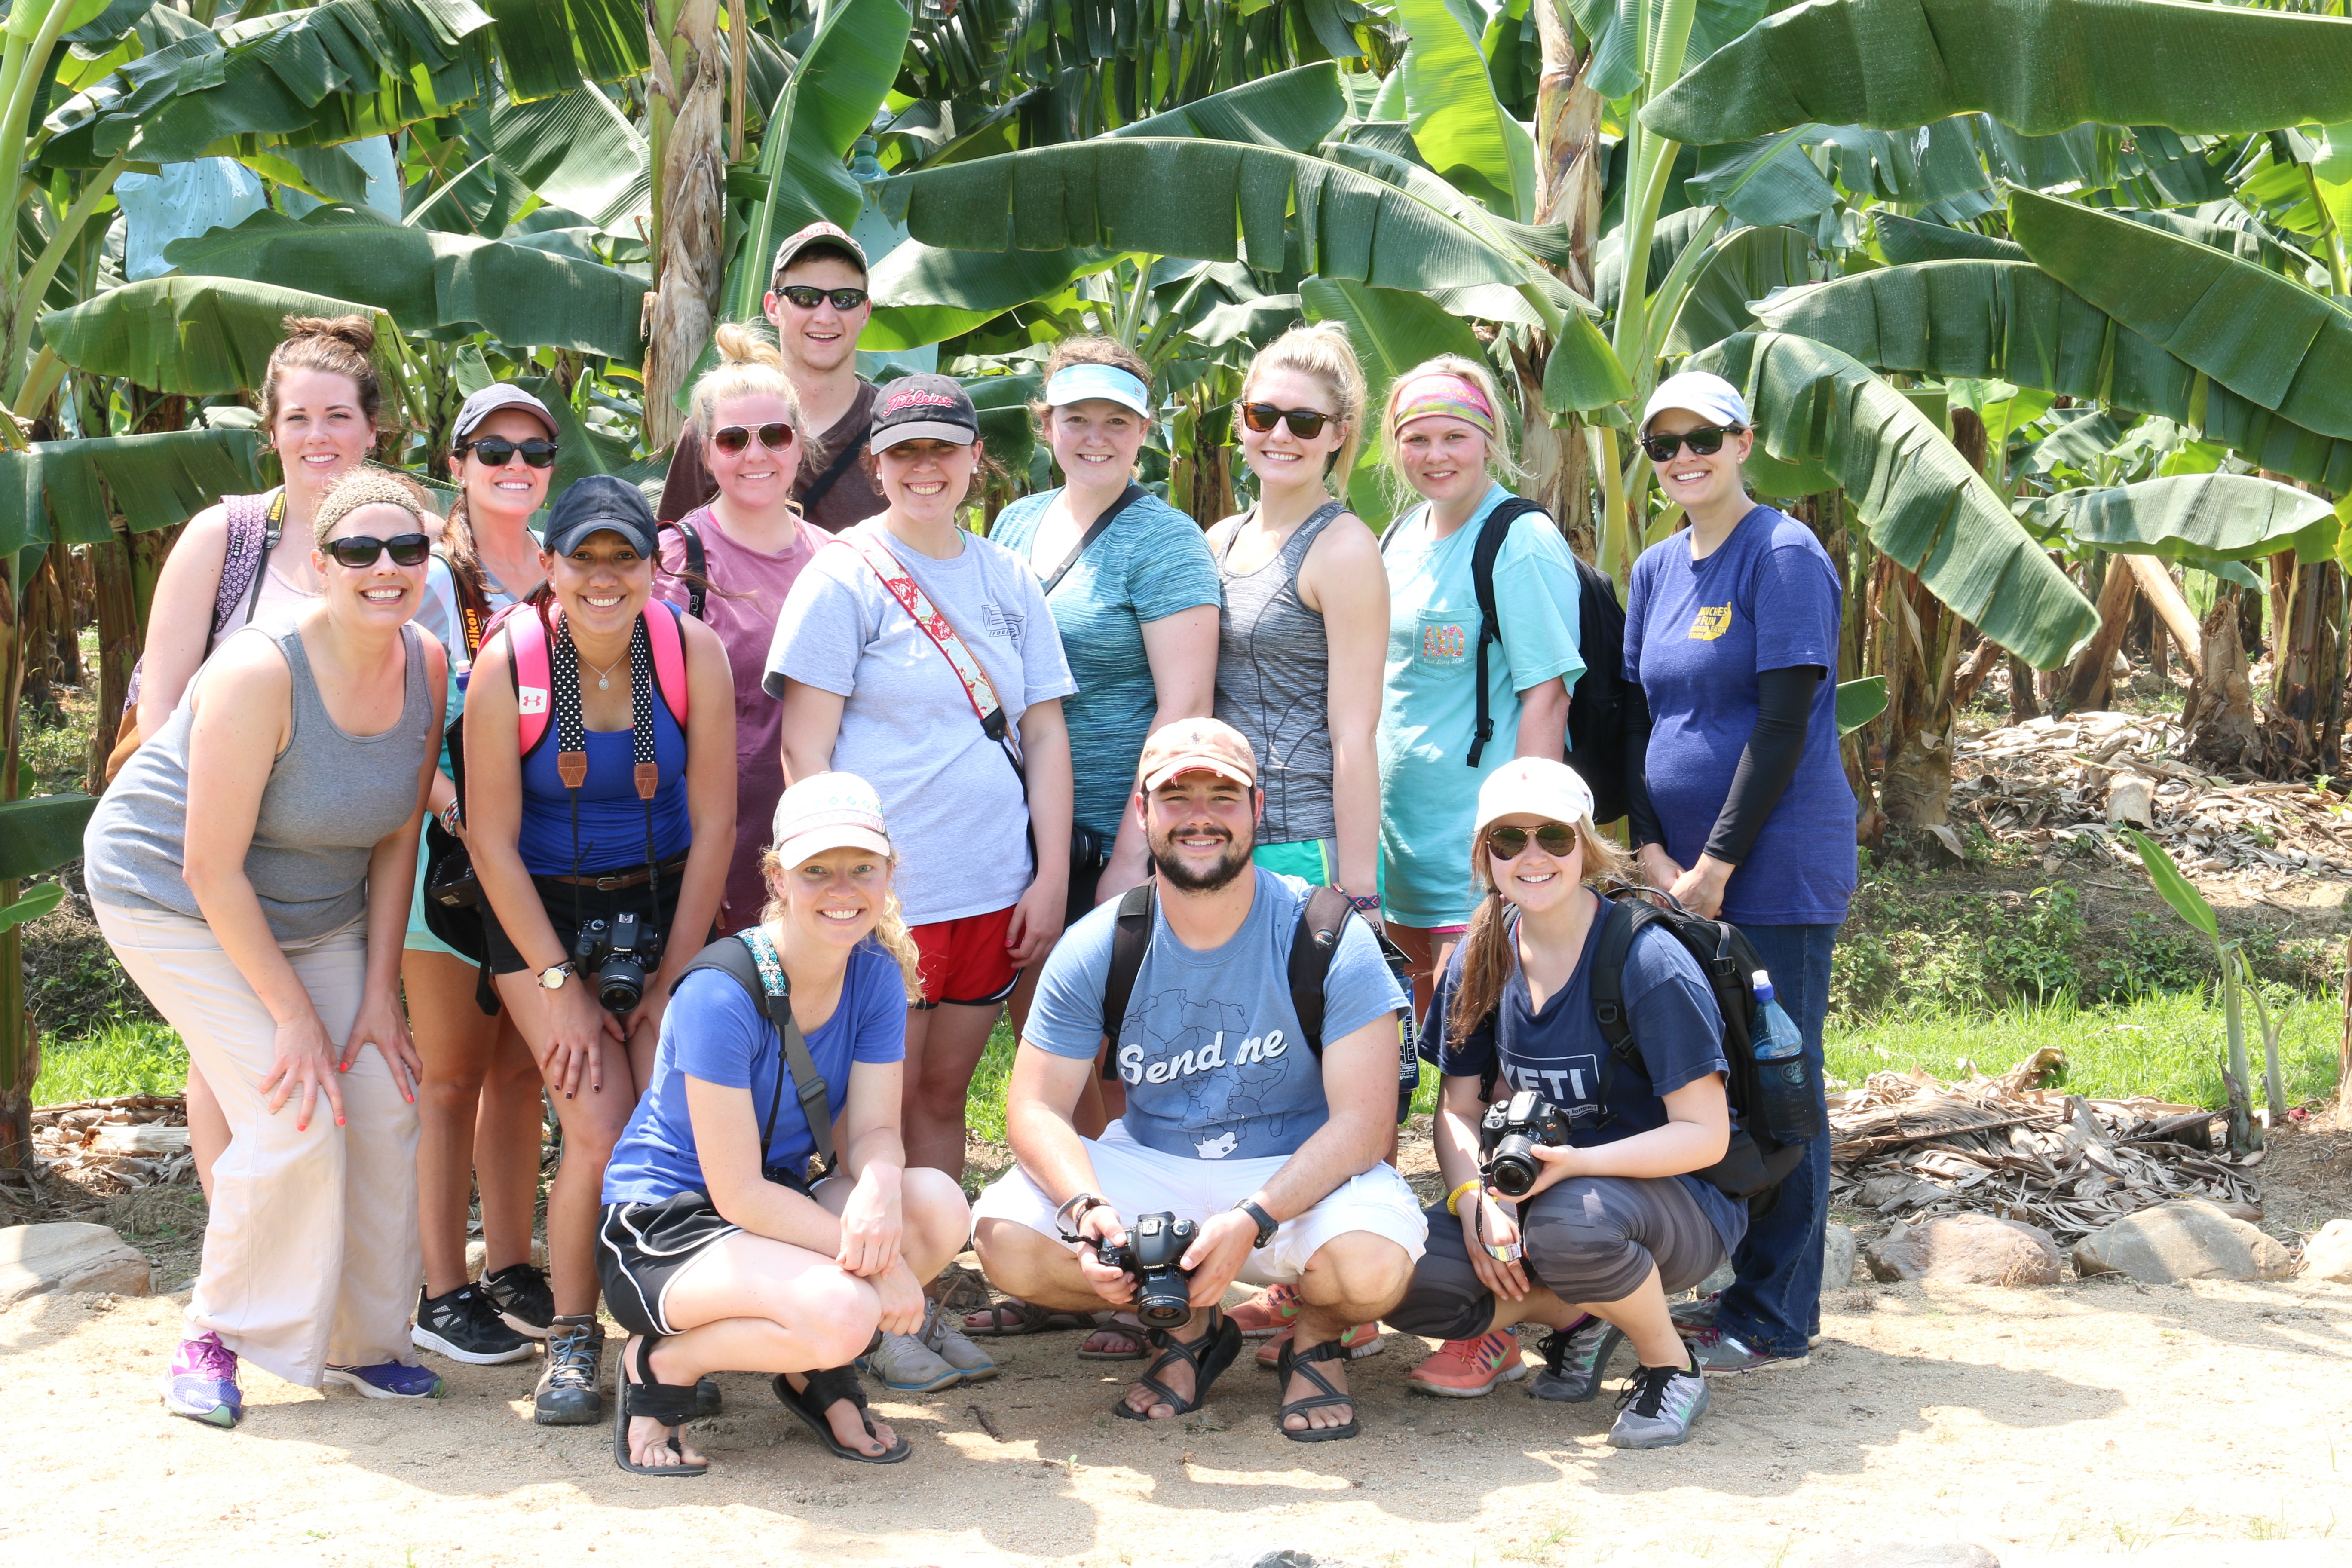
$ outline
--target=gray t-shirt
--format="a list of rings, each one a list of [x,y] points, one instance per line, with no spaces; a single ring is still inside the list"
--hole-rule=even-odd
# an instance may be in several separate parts
[[[909,617],[854,547],[840,542],[820,549],[789,592],[768,657],[763,688],[781,700],[787,677],[846,699],[830,766],[863,776],[879,794],[899,865],[895,883],[908,924],[919,925],[992,912],[1016,903],[1032,880],[1027,805],[1004,749],[984,733],[959,676],[937,644]],[[1051,614],[1026,563],[988,540],[967,534],[958,558],[936,561],[893,541],[877,519],[844,532],[872,534],[890,549],[987,672],[1013,730],[1030,704],[1066,697],[1076,689]],[[1044,854],[1067,855],[1066,844],[1039,846]]]
[[[1202,1159],[1287,1157],[1328,1120],[1320,1058],[1304,1042],[1288,990],[1287,965],[1294,933],[1312,888],[1300,879],[1255,867],[1252,910],[1236,934],[1216,949],[1198,952],[1182,944],[1156,910],[1151,939],[1118,1033],[1114,1061],[1126,1086],[1125,1128],[1138,1142],[1162,1152]],[[1102,1014],[1118,910],[1116,901],[1098,906],[1066,933],[1045,965],[1023,1042],[1065,1058],[1091,1058],[1106,1035]],[[1402,1016],[1406,1001],[1363,921],[1347,921],[1326,978],[1324,1040],[1327,1046],[1387,1014]]]

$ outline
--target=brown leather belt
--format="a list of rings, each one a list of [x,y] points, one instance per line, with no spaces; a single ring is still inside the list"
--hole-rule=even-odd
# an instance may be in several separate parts
[[[599,890],[615,890],[645,884],[649,879],[649,868],[641,865],[635,870],[624,873],[573,876],[548,873],[536,879],[567,886],[574,886]],[[681,857],[671,862],[661,864],[658,868],[665,876],[677,875],[687,866],[688,857]]]

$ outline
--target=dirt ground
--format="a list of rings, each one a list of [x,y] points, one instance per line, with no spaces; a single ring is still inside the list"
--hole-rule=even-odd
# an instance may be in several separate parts
[[[714,1473],[677,1483],[625,1476],[610,1463],[610,1429],[538,1429],[529,1421],[533,1364],[477,1369],[436,1362],[451,1385],[445,1402],[411,1407],[310,1393],[249,1373],[246,1424],[230,1435],[165,1416],[156,1395],[185,1296],[43,1298],[0,1313],[0,1393],[41,1439],[19,1441],[0,1481],[0,1549],[12,1563],[466,1565],[700,1561],[947,1565],[1045,1563],[1177,1568],[1230,1546],[1295,1547],[1371,1568],[1499,1563],[1802,1565],[1832,1546],[1893,1541],[1979,1541],[2011,1568],[2090,1563],[2216,1568],[2351,1563],[2352,1463],[2352,1289],[2294,1281],[2266,1285],[2084,1283],[2026,1290],[1846,1285],[1826,1295],[1822,1342],[1804,1368],[1714,1381],[1714,1406],[1682,1449],[1627,1454],[1605,1447],[1612,1398],[1576,1407],[1538,1404],[1515,1384],[1476,1402],[1411,1396],[1403,1375],[1431,1347],[1402,1335],[1355,1369],[1366,1431],[1354,1442],[1301,1447],[1276,1432],[1272,1376],[1238,1365],[1200,1415],[1150,1427],[1109,1417],[1124,1365],[1077,1362],[1075,1333],[997,1342],[1003,1373],[993,1382],[877,1405],[915,1445],[904,1466],[866,1470],[827,1458],[753,1376],[722,1377],[728,1411],[695,1428]],[[2338,1131],[2278,1139],[2265,1197],[2289,1226],[2352,1211],[2352,1138]]]

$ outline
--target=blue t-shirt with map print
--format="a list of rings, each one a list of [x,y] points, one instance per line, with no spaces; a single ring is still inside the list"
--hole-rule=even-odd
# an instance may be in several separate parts
[[[1253,867],[1255,885],[1250,914],[1234,937],[1214,950],[1186,948],[1156,911],[1151,939],[1118,1035],[1113,1060],[1126,1087],[1125,1127],[1135,1142],[1161,1152],[1203,1159],[1280,1157],[1294,1153],[1328,1118],[1319,1059],[1303,1040],[1286,982],[1289,949],[1311,887],[1300,879]],[[1068,1058],[1094,1058],[1105,1035],[1103,1010],[1118,907],[1113,900],[1099,906],[1066,933],[1045,965],[1023,1043]],[[1326,979],[1324,1038],[1327,1045],[1387,1015],[1401,1015],[1406,1003],[1367,925],[1347,921]]]

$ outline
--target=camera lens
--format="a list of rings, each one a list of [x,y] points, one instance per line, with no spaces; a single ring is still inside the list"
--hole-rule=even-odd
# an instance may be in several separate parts
[[[1192,1310],[1186,1283],[1181,1274],[1147,1275],[1137,1293],[1135,1304],[1139,1319],[1146,1325],[1163,1329],[1180,1327],[1189,1321]]]
[[[645,980],[643,968],[633,962],[616,958],[608,961],[599,971],[597,976],[600,1003],[608,1011],[616,1015],[625,1015],[635,1008],[642,1000]]]
[[[1486,1173],[1488,1184],[1506,1196],[1521,1197],[1532,1188],[1538,1173],[1538,1163],[1532,1155],[1532,1142],[1524,1135],[1513,1134],[1499,1141]]]

